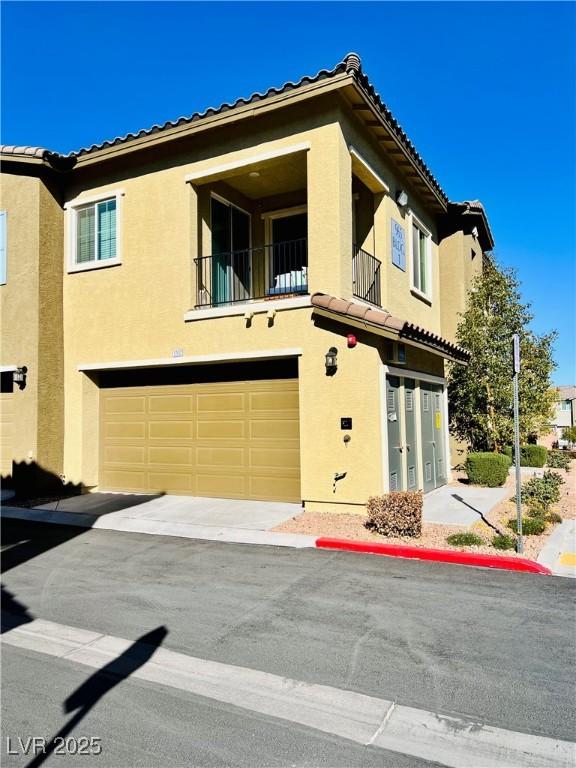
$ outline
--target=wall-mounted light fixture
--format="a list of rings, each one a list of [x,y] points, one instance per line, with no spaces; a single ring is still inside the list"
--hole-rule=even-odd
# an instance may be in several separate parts
[[[26,366],[22,366],[13,371],[13,382],[18,385],[18,387],[22,390],[26,387],[26,378],[28,370]]]
[[[403,190],[399,190],[396,196],[396,201],[400,207],[404,207],[407,205],[408,201],[408,197],[407,193]]]
[[[337,355],[338,351],[336,347],[331,347],[325,355],[325,359],[326,375],[332,375],[336,372],[337,368]]]
[[[475,239],[478,239],[479,233],[478,229],[475,225],[472,230],[472,234]]]

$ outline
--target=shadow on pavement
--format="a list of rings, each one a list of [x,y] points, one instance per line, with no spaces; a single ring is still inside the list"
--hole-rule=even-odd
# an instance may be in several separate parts
[[[457,494],[452,494],[452,497],[476,513],[483,522],[498,534],[501,534],[502,532],[499,528],[489,521],[482,512],[465,501],[462,497]]]
[[[143,635],[118,657],[96,672],[65,700],[63,707],[65,714],[78,710],[75,714],[46,745],[45,750],[39,754],[28,764],[27,768],[36,768],[44,763],[58,745],[76,726],[98,702],[106,694],[147,662],[164,640],[168,633],[167,627],[161,626]]]

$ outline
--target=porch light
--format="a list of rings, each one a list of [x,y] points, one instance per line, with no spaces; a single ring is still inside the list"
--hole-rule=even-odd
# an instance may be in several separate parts
[[[403,190],[399,190],[396,197],[396,201],[400,207],[404,207],[407,205],[408,201],[408,197],[407,193]]]
[[[13,371],[13,382],[18,385],[20,389],[24,389],[26,384],[26,376],[28,370],[26,366],[22,366]]]
[[[325,356],[325,365],[327,374],[330,375],[334,374],[337,369],[337,355],[338,351],[336,347],[331,347],[328,351]]]

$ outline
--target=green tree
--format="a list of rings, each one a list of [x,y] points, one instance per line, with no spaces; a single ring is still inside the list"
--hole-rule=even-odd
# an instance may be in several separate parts
[[[576,427],[565,427],[562,432],[562,438],[570,443],[576,443]]]
[[[539,336],[529,328],[533,315],[528,304],[522,303],[518,278],[514,269],[501,268],[493,262],[487,262],[482,273],[477,276],[468,295],[467,311],[463,314],[457,330],[457,342],[471,353],[469,366],[450,364],[448,377],[451,428],[458,438],[467,442],[474,451],[499,450],[513,442],[512,336],[520,333],[521,369],[519,384],[521,441],[526,442],[529,436],[546,430],[552,418],[555,398],[550,379],[554,367],[552,348],[557,335],[555,331]]]

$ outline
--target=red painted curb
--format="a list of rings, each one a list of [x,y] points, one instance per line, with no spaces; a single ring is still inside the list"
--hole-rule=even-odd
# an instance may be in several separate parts
[[[372,542],[321,537],[316,540],[316,547],[320,548],[368,553],[388,556],[474,566],[552,575],[550,570],[534,561],[524,558],[514,558],[502,556],[446,550],[430,549],[399,545],[395,545]]]

